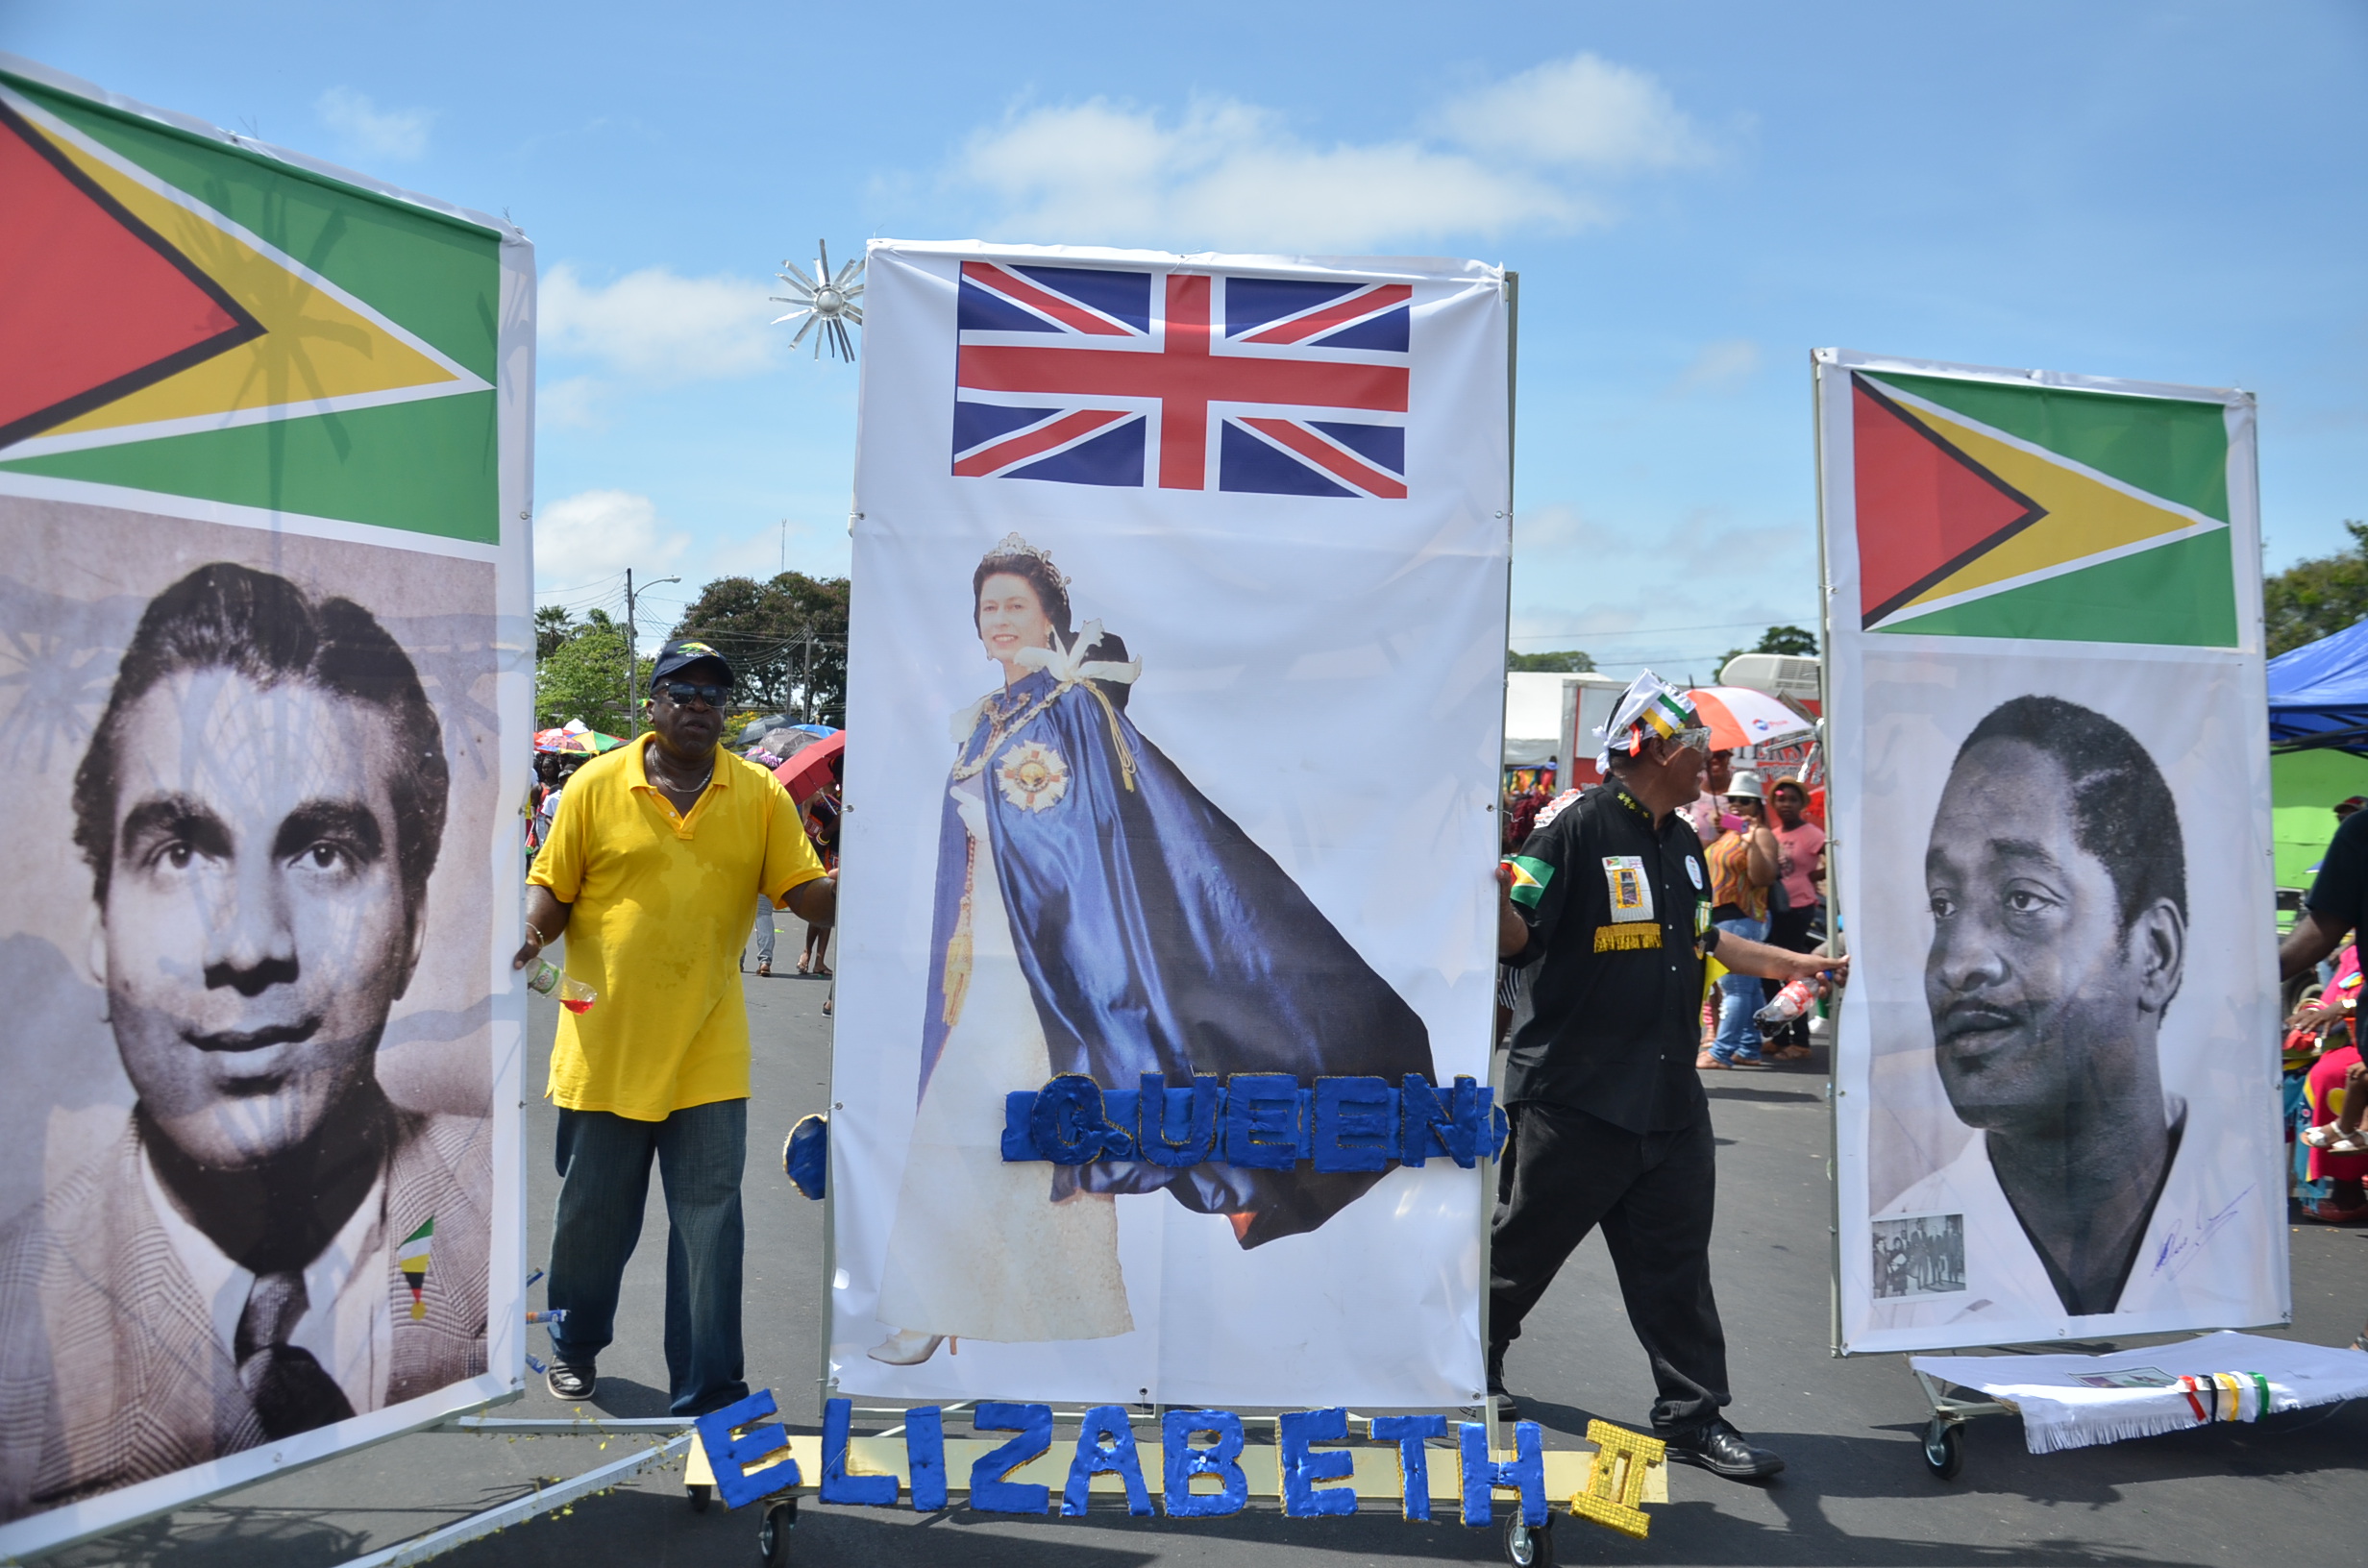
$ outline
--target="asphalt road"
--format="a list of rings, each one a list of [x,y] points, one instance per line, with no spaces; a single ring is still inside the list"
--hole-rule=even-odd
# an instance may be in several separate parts
[[[1678,1469],[1643,1543],[1565,1519],[1555,1532],[1561,1561],[1676,1563],[2356,1564],[2360,1560],[2368,1402],[2064,1454],[2028,1456],[2012,1417],[1973,1422],[1960,1479],[1936,1482],[1917,1457],[1925,1408],[1901,1357],[1829,1358],[1826,1124],[1821,1062],[1714,1081],[1721,1190],[1714,1273],[1730,1341],[1738,1425],[1790,1461],[1775,1484],[1754,1488]],[[428,1433],[358,1453],[64,1554],[62,1563],[326,1568],[520,1494],[538,1478],[578,1474],[625,1451],[580,1437],[516,1440]],[[1496,1532],[1399,1522],[1394,1511],[1341,1520],[1290,1521],[1267,1511],[1193,1524],[1095,1513],[1082,1521],[832,1508],[806,1505],[796,1535],[796,1559],[805,1563],[1122,1568],[1143,1564],[1323,1565],[1396,1561],[1501,1561]],[[749,980],[755,1064],[749,1170],[748,1338],[752,1384],[772,1386],[793,1424],[815,1422],[822,1207],[800,1198],[778,1173],[779,1145],[797,1117],[826,1104],[828,1026],[820,981]],[[1535,1313],[1509,1361],[1511,1384],[1555,1443],[1573,1443],[1591,1415],[1640,1427],[1653,1391],[1599,1242],[1590,1239]],[[678,1474],[656,1473],[439,1559],[465,1568],[754,1562],[755,1516],[687,1507]],[[644,1240],[629,1268],[617,1343],[602,1360],[599,1409],[618,1417],[663,1414],[665,1381],[659,1340],[665,1218],[654,1181]],[[2368,1233],[2304,1226],[2293,1231],[2294,1338],[2347,1344],[2368,1311]],[[553,1113],[537,1099],[529,1109],[530,1257],[547,1247],[555,1180],[550,1166]],[[529,1091],[539,1087],[556,1013],[537,1004]],[[565,1413],[539,1382],[503,1415]],[[794,965],[799,924],[782,917],[781,959]]]

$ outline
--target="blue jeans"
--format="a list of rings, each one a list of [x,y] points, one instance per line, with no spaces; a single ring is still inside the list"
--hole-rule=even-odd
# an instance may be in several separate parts
[[[1759,978],[1729,973],[1720,978],[1721,1007],[1717,1033],[1711,1050],[1721,1063],[1761,1061],[1761,1034],[1753,1017],[1767,1002],[1763,983]],[[1767,921],[1743,919],[1717,920],[1717,928],[1723,933],[1756,942],[1764,942],[1768,929]]]
[[[743,1219],[740,1188],[746,1158],[747,1100],[731,1099],[678,1110],[661,1121],[639,1121],[608,1113],[559,1110],[555,1161],[561,1179],[547,1286],[547,1304],[569,1314],[552,1333],[555,1355],[564,1363],[587,1368],[612,1340],[623,1270],[640,1237],[653,1156],[661,1171],[669,1218],[664,1340],[673,1414],[704,1414],[746,1397],[742,1331]]]
[[[776,909],[771,899],[759,894],[753,930],[760,966],[769,968],[775,956],[777,934],[775,919]],[[742,956],[745,962],[745,948]]]

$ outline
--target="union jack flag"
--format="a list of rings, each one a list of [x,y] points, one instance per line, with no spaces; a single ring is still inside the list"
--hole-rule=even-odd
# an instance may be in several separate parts
[[[952,443],[953,475],[1142,488],[1153,473],[1158,488],[1403,500],[1412,288],[1406,284],[1128,271],[972,260],[962,263],[957,305],[958,351]]]

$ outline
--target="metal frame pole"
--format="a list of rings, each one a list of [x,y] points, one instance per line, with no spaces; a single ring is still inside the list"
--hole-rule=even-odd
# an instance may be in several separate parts
[[[1835,772],[1833,752],[1833,589],[1830,559],[1825,433],[1825,361],[1821,353],[1813,352],[1813,440],[1816,491],[1820,634],[1819,683],[1821,732],[1828,794],[1826,852],[1827,856],[1828,946],[1837,953],[1847,951],[1843,938],[1842,869],[1848,848],[1835,834]],[[1847,1355],[1842,1336],[1840,1203],[1838,1134],[1840,1008],[1837,994],[1828,1044],[1826,1097],[1828,1118],[1829,1299],[1829,1354],[1835,1358]]]
[[[645,1470],[678,1460],[688,1454],[695,1433],[679,1430],[679,1423],[668,1423],[678,1433],[663,1443],[620,1458],[556,1484],[537,1487],[525,1496],[468,1516],[443,1528],[347,1562],[342,1568],[401,1568],[425,1561],[626,1481]],[[565,1423],[519,1422],[520,1427],[565,1428]]]
[[[1480,1164],[1477,1318],[1483,1357],[1481,1399],[1492,1452],[1502,1447],[1496,1400],[1486,1388],[1486,1370],[1491,1339],[1489,1279],[1491,1275],[1495,1188],[1501,1178],[1495,1160]],[[1503,274],[1507,319],[1507,464],[1503,512],[1506,543],[1505,626],[1509,634],[1511,612],[1517,395],[1518,271],[1508,270]],[[1492,1091],[1501,1092],[1504,1081],[1496,1059],[1495,1003],[1496,965],[1489,969],[1488,1037],[1484,1059]],[[1495,808],[1501,803],[1505,686],[1500,677],[1499,727],[1490,789],[1491,820],[1501,845],[1503,827]],[[1495,944],[1492,935],[1487,945],[1492,956]]]

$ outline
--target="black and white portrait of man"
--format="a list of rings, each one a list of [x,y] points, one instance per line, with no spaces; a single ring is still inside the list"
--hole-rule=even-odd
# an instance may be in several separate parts
[[[482,1115],[403,1109],[382,1089],[378,1059],[390,1013],[417,976],[453,789],[443,730],[412,659],[368,608],[253,567],[216,560],[188,572],[144,605],[72,779],[72,827],[97,910],[86,960],[135,1102],[113,1135],[88,1144],[0,1235],[0,1516],[13,1518],[382,1408],[484,1371],[491,1125]]]
[[[1962,1216],[1970,1263],[1961,1288],[1993,1309],[2084,1317],[2112,1313],[2150,1291],[2166,1227],[2187,1212],[2181,1158],[2189,1107],[2163,1086],[2162,1039],[2175,1022],[2189,949],[2187,856],[2180,811],[2159,767],[2126,726],[2104,713],[2056,697],[2019,696],[1993,708],[1959,747],[1931,826],[1922,870],[1931,931],[1922,976],[1936,1071],[1955,1117],[1975,1134],[1956,1159],[1903,1192],[1885,1215]]]

